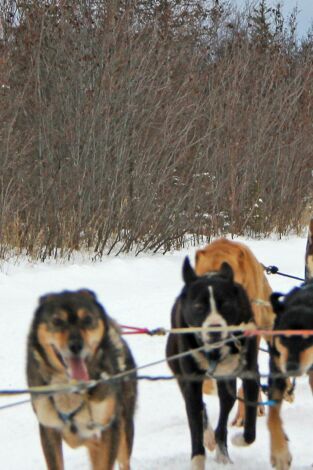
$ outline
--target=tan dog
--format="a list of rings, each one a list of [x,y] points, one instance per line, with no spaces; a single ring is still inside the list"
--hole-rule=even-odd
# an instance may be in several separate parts
[[[136,367],[130,349],[120,335],[119,327],[107,314],[93,292],[86,290],[79,290],[48,294],[40,298],[29,333],[27,353],[27,379],[30,387],[48,385],[69,384],[74,382],[85,382],[115,375]],[[101,382],[83,394],[75,393],[61,393],[50,395],[32,395],[32,405],[38,419],[42,446],[48,470],[64,470],[62,447],[63,440],[73,448],[83,445],[88,448],[92,470],[112,470],[117,460],[120,469],[129,470],[134,433],[134,415],[136,399],[136,381],[131,380],[123,382]]]
[[[275,316],[270,304],[266,305],[272,292],[272,290],[266,278],[262,264],[258,261],[250,249],[242,243],[221,238],[212,242],[203,249],[196,251],[195,270],[198,275],[202,275],[219,270],[223,262],[229,263],[234,272],[236,282],[241,284],[246,290],[248,297],[251,302],[255,323],[260,328],[272,328]],[[239,426],[243,425],[244,415],[244,405],[240,401],[238,412],[233,424]],[[203,389],[204,393],[211,393],[212,387],[212,381],[207,380]],[[259,415],[264,415],[264,409],[259,407]],[[264,301],[265,305],[255,302],[257,301]],[[243,394],[241,389],[238,396]]]

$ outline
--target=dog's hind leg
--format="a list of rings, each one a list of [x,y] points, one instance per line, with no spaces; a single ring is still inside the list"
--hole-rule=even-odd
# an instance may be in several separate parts
[[[216,453],[216,462],[225,464],[228,463],[232,463],[231,459],[229,458],[227,446],[227,425],[229,414],[235,402],[236,398],[236,379],[232,379],[227,381],[217,381],[218,394],[220,403],[220,411],[218,423],[217,427],[215,431],[215,437],[217,446]]]
[[[51,428],[46,427],[40,424],[39,426],[41,442],[47,465],[48,470],[64,470],[63,456],[62,451],[62,440],[60,432]]]
[[[191,470],[205,470],[205,451],[203,443],[203,413],[204,407],[202,399],[202,382],[187,382],[179,381],[180,388],[184,397],[188,420],[191,437],[192,449],[192,457]]]

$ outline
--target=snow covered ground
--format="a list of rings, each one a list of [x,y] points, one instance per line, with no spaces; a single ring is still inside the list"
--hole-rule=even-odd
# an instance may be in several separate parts
[[[195,248],[165,255],[152,255],[108,257],[101,262],[92,263],[83,259],[67,262],[32,263],[24,261],[5,263],[0,269],[0,388],[20,388],[25,386],[25,361],[26,339],[33,312],[39,296],[48,292],[86,287],[95,291],[110,315],[123,324],[152,328],[169,325],[171,307],[182,286],[181,267],[184,256],[188,253],[193,261]],[[140,382],[137,413],[135,443],[132,461],[132,470],[190,470],[190,439],[183,401],[175,382]],[[6,470],[44,470],[45,466],[40,445],[36,419],[29,404],[25,404],[0,411],[0,467]],[[293,470],[312,470],[313,457],[312,438],[313,402],[306,378],[297,380],[296,397],[294,404],[284,404],[283,415],[293,457]],[[304,263],[305,238],[294,238],[279,240],[244,240],[261,262],[267,265],[277,265],[281,271],[303,277]],[[269,441],[265,418],[259,418],[256,443],[247,448],[236,448],[229,443],[230,455],[234,463],[223,468],[255,470],[271,468],[269,461]],[[127,336],[138,366],[164,358],[165,337],[147,337],[143,335]],[[65,470],[82,470],[90,468],[85,449],[72,450],[65,447]],[[285,292],[300,283],[277,275],[271,275],[269,280],[274,290]],[[210,396],[205,399],[210,417],[215,425],[218,413],[218,397]],[[170,374],[167,366],[163,364],[144,370],[150,374]],[[207,453],[206,468],[214,470],[222,468],[214,460],[214,454]],[[265,353],[261,353],[261,370],[265,371],[268,359]],[[8,398],[0,398],[0,407],[10,402]],[[229,427],[229,437],[238,430]],[[11,401],[22,400],[26,397],[14,397]]]

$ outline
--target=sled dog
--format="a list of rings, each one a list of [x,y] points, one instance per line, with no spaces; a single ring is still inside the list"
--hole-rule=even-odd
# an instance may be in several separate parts
[[[269,300],[272,290],[264,273],[264,269],[262,265],[256,258],[252,252],[245,244],[229,240],[224,238],[220,238],[212,242],[202,249],[197,250],[195,258],[195,270],[198,275],[203,275],[209,272],[214,272],[219,270],[223,262],[227,262],[233,269],[235,281],[242,285],[245,289],[251,303],[254,319],[258,327],[263,328],[271,328],[274,322],[274,315]],[[243,426],[244,416],[244,406],[242,402],[239,402],[236,416],[232,424],[239,426]],[[207,380],[204,385],[204,392],[209,394],[213,387],[212,381]],[[262,405],[258,409],[258,415],[264,415],[265,411]],[[240,388],[238,395],[242,398],[242,388]],[[258,401],[262,401],[261,393]]]
[[[276,401],[276,405],[269,408],[268,423],[268,427],[270,432],[271,452],[271,462],[273,466],[279,470],[288,470],[291,463],[291,456],[288,444],[288,440],[284,431],[280,414],[281,404],[283,395],[286,388],[286,379],[276,375],[282,373],[287,375],[298,376],[309,372],[310,384],[313,392],[313,372],[309,370],[313,367],[313,336],[309,335],[297,336],[288,336],[282,335],[274,336],[271,342],[270,367],[270,372],[274,376],[269,378],[269,398]],[[277,316],[274,327],[277,330],[313,330],[313,280],[301,286],[293,289],[285,296],[278,293],[273,293],[271,297],[273,308]]]
[[[166,352],[169,366],[176,377],[185,402],[191,437],[192,456],[192,470],[205,470],[205,446],[210,450],[216,449],[216,458],[218,462],[225,463],[231,462],[227,448],[227,426],[228,416],[236,399],[236,378],[243,372],[251,372],[251,378],[243,380],[244,397],[247,402],[243,434],[238,434],[233,442],[238,445],[249,445],[255,440],[256,412],[256,405],[258,393],[257,342],[255,337],[244,338],[237,333],[230,335],[225,331],[211,333],[204,331],[186,334],[170,334],[167,341]],[[233,271],[229,263],[223,263],[219,270],[209,275],[198,276],[191,266],[187,257],[183,266],[184,286],[173,307],[171,319],[172,328],[203,327],[222,327],[253,323],[253,315],[249,300],[243,287],[234,281]],[[218,377],[217,384],[220,406],[220,415],[215,433],[211,427],[202,397],[202,384],[208,373]],[[181,358],[171,360],[171,356],[182,353],[188,353]],[[194,351],[199,347],[203,349]],[[220,341],[218,346],[213,346]]]
[[[118,326],[107,314],[92,291],[86,290],[55,292],[41,297],[33,319],[28,338],[27,357],[27,378],[29,387],[44,386],[57,386],[106,378],[135,367],[135,362],[125,341],[121,338]],[[87,447],[93,470],[112,470],[116,460],[122,470],[129,470],[134,433],[134,415],[136,399],[136,380],[128,381],[102,382],[82,393],[60,393],[49,395],[41,395],[33,394],[31,400],[33,409],[38,419],[42,447],[49,470],[63,470],[62,439],[73,448],[83,445]]]
[[[272,290],[264,273],[264,267],[256,258],[250,249],[243,243],[230,240],[224,238],[220,238],[212,242],[203,249],[197,250],[196,255],[196,262],[195,269],[197,274],[201,276],[209,272],[218,271],[225,260],[232,267],[235,281],[243,286],[251,303],[255,322],[258,327],[263,329],[272,327],[274,323],[274,316],[272,308],[269,303],[269,300]],[[255,301],[261,301],[260,303]]]

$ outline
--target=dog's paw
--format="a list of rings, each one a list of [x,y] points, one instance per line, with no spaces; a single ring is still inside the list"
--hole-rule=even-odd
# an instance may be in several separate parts
[[[295,395],[293,391],[290,390],[292,389],[287,389],[284,394],[283,399],[288,402],[291,403],[293,403],[295,399]]]
[[[271,457],[271,461],[272,467],[273,467],[278,470],[289,470],[291,465],[292,457],[288,449],[288,447],[285,448],[285,449],[279,452],[273,453],[272,451]]]
[[[233,421],[231,422],[231,426],[236,427],[243,427],[244,423],[244,417],[242,416],[237,415]]]
[[[203,455],[197,455],[193,457],[191,463],[191,470],[205,470],[205,456]]]
[[[231,439],[232,444],[239,447],[245,447],[249,445],[250,444],[246,442],[242,433],[236,433]]]
[[[293,403],[295,399],[294,388],[294,384],[292,383],[290,378],[288,378],[286,382],[286,384],[287,386],[285,391],[283,397],[284,400],[290,403]]]
[[[216,451],[215,460],[217,463],[226,465],[227,464],[231,464],[233,463],[229,456],[226,448],[222,450],[219,446],[217,446]]]
[[[213,451],[216,447],[215,433],[211,426],[209,426],[204,430],[203,444],[209,451]]]
[[[257,408],[257,415],[258,417],[262,417],[265,416],[265,406],[263,405],[259,405]]]

